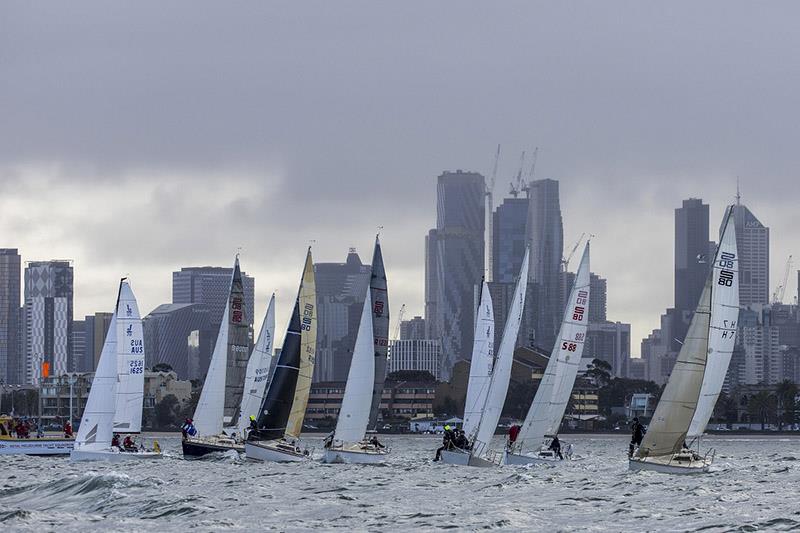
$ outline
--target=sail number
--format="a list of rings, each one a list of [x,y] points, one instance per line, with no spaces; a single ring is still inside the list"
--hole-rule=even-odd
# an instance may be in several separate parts
[[[310,331],[313,315],[313,311],[314,307],[313,304],[307,303],[304,307],[302,320],[301,323],[301,330]]]
[[[144,369],[144,362],[140,360],[134,361],[129,361],[129,374],[141,374]]]
[[[130,342],[130,348],[131,354],[144,354],[143,343],[143,339],[132,339]]]
[[[577,344],[564,341],[562,345],[561,349],[566,351],[575,352],[577,348]]]
[[[731,269],[733,268],[733,262],[735,258],[735,255],[728,252],[722,252],[720,260],[718,262],[718,266],[721,268],[718,280],[718,285],[731,287],[734,279],[734,273]]]
[[[575,306],[573,312],[573,320],[577,321],[581,321],[583,320],[588,299],[588,291],[582,290],[578,292]]]
[[[231,316],[231,321],[234,323],[241,323],[243,319],[242,302],[241,298],[236,297],[231,299],[231,309],[233,310]]]

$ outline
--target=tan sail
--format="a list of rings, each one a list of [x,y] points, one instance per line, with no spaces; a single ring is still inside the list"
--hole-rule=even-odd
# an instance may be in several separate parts
[[[301,432],[309,397],[315,360],[317,329],[315,277],[311,252],[309,248],[304,269],[299,298],[300,327],[301,331],[300,361],[299,372],[291,411],[286,430],[286,436],[298,438]]]
[[[681,451],[698,403],[707,361],[709,333],[712,277],[708,276],[707,280],[684,342],[673,369],[638,452],[639,458],[670,455]]]

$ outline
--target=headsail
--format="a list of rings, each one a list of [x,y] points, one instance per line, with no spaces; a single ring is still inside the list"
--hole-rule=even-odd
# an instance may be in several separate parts
[[[698,404],[690,426],[688,436],[695,437],[702,435],[712,414],[724,382],[734,347],[739,311],[739,264],[733,210],[729,208],[724,222],[720,244],[714,258],[713,269],[713,285],[711,299],[711,318],[708,345],[708,359]]]
[[[116,335],[118,379],[116,394],[114,425],[114,432],[131,433],[139,433],[141,429],[143,406],[145,358],[142,323],[136,300],[128,282],[124,279],[120,285],[118,306],[116,312],[116,329],[113,333],[109,329],[109,335]]]
[[[373,334],[370,289],[368,288],[364,304],[344,394],[335,430],[334,439],[339,442],[352,443],[360,442],[364,437],[369,419],[374,379],[374,365],[375,361],[372,338]]]
[[[306,259],[299,296],[300,328],[300,358],[295,390],[292,406],[286,429],[286,435],[291,437],[298,438],[301,432],[309,397],[315,361],[317,328],[315,279],[313,262],[310,247],[309,247]]]
[[[590,248],[587,242],[569,297],[558,336],[542,379],[517,439],[516,446],[519,450],[538,449],[544,437],[557,434],[573,388],[582,354],[588,326],[588,310],[590,294]]]
[[[483,414],[480,420],[476,439],[473,445],[473,452],[478,456],[484,455],[488,450],[488,446],[498,424],[506,398],[513,364],[513,355],[523,314],[528,281],[529,249],[527,247],[520,271],[508,316],[492,373]]]
[[[105,450],[110,449],[113,435],[113,429],[116,401],[115,402],[118,375],[117,360],[117,311],[112,317],[95,373],[86,406],[83,413],[75,444],[75,449],[92,450]]]
[[[374,251],[372,261],[372,269],[370,285],[375,365],[375,375],[368,428],[376,427],[386,375],[388,350],[389,314],[387,282],[379,237],[376,236]]]
[[[638,452],[638,457],[663,456],[679,452],[682,448],[697,406],[707,362],[712,284],[712,278],[710,274],[707,279],[684,342]]]
[[[251,354],[248,364],[244,387],[244,393],[237,426],[237,433],[242,434],[250,424],[250,416],[256,416],[263,400],[264,394],[269,377],[269,373],[273,356],[273,348],[275,324],[275,294],[270,299],[257,341]]]
[[[472,355],[470,366],[470,373],[467,389],[464,416],[463,429],[467,437],[471,440],[475,438],[479,422],[484,409],[489,388],[494,360],[494,317],[491,296],[487,284],[482,282],[481,295],[476,317]]]

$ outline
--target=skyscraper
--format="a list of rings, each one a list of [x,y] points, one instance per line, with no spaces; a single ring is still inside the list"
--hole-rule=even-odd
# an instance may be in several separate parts
[[[561,263],[563,256],[563,227],[559,196],[559,182],[551,179],[533,180],[529,185],[529,201],[527,231],[527,237],[530,247],[529,278],[535,289],[532,305],[536,306],[535,344],[549,349],[554,343],[563,313],[561,289]]]
[[[754,304],[769,304],[769,229],[760,222],[746,206],[741,205],[737,198],[737,203],[733,207],[733,212],[739,258],[740,279],[739,283],[740,305],[744,307]]]
[[[494,211],[492,228],[493,236],[492,245],[493,249],[492,262],[492,268],[493,282],[508,283],[514,283],[520,271],[521,264],[524,257],[526,241],[526,230],[528,219],[528,210],[529,200],[525,198],[506,198]]]
[[[23,384],[22,366],[19,349],[20,320],[19,322],[21,257],[16,249],[0,249],[0,381],[7,384]]]
[[[485,179],[480,173],[459,171],[445,172],[437,178],[437,226],[434,232],[430,232],[426,241],[426,319],[429,323],[430,337],[442,339],[442,363],[441,378],[448,380],[455,361],[471,359],[474,317],[476,306],[475,288],[484,275],[485,247],[484,239],[485,225]],[[435,276],[435,280],[429,280],[429,276]]]
[[[211,311],[205,304],[162,304],[144,317],[143,324],[146,362],[146,366],[150,368],[159,363],[165,363],[171,366],[180,379],[204,379],[209,365],[219,326],[211,323]]]
[[[344,263],[318,263],[314,264],[317,301],[317,350],[313,378],[313,382],[326,381],[346,381],[349,369],[365,297],[370,278],[371,268],[369,264],[363,264],[355,249],[351,247]]]
[[[84,333],[86,338],[84,358],[84,365],[92,372],[96,370],[111,321],[113,314],[112,312],[98,312],[93,315],[87,315],[85,318]]]
[[[39,381],[43,363],[48,362],[51,374],[57,375],[73,370],[72,349],[73,290],[73,268],[70,261],[37,261],[28,263],[25,269],[24,299],[25,303],[26,355],[26,383],[35,384]]]
[[[229,297],[233,269],[226,267],[185,267],[178,271],[173,273],[173,282],[172,287],[173,293],[172,304],[188,304],[195,303],[207,306],[210,314],[211,323],[218,327],[221,322],[224,310]],[[247,309],[254,309],[254,279],[242,272],[245,303]],[[246,317],[252,329],[254,317],[252,312]]]
[[[675,210],[675,278],[674,293],[675,323],[673,327],[672,349],[678,351],[688,329],[692,316],[697,305],[710,268],[710,262],[713,255],[713,246],[709,240],[709,206],[700,199],[692,198],[682,201],[682,207]]]

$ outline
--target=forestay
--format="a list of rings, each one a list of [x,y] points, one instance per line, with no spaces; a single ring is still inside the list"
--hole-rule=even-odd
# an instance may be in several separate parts
[[[513,354],[522,318],[527,288],[529,264],[529,249],[526,248],[516,287],[494,366],[491,377],[484,412],[480,420],[476,439],[473,444],[473,454],[479,457],[483,456],[488,450],[488,446],[497,427],[505,400],[507,394],[513,362]]]
[[[374,378],[374,366],[372,314],[370,307],[371,297],[368,287],[360,322],[341,407],[334,434],[335,441],[343,443],[356,443],[361,441],[365,434],[369,418]]]
[[[590,246],[587,242],[569,297],[557,339],[540,384],[522,427],[516,443],[516,448],[521,451],[539,449],[545,436],[552,436],[557,434],[572,392],[583,350],[588,326],[588,309],[590,297]]]
[[[145,358],[142,323],[136,299],[127,281],[122,281],[120,287],[115,329],[109,329],[108,336],[116,336],[118,382],[116,392],[114,431],[125,433],[139,433],[141,429],[143,403]]]
[[[248,363],[244,386],[244,393],[237,426],[237,431],[240,435],[250,426],[250,416],[256,416],[263,400],[264,394],[269,378],[269,373],[273,356],[273,347],[275,324],[275,294],[270,299],[257,341]]]
[[[711,293],[711,320],[709,334],[708,358],[697,408],[691,423],[688,435],[693,438],[702,435],[712,414],[726,376],[734,347],[739,311],[739,263],[733,210],[729,208],[723,227],[722,237],[713,262],[713,279]]]
[[[477,311],[469,379],[467,389],[463,428],[465,433],[470,440],[475,439],[480,419],[484,409],[489,388],[494,360],[494,317],[491,296],[487,285],[484,281],[482,285],[480,300]]]

